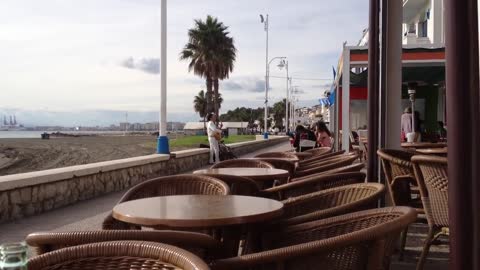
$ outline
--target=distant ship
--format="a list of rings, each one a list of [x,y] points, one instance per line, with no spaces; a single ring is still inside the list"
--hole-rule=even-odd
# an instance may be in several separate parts
[[[16,117],[15,115],[10,115],[9,117],[9,121],[7,121],[7,117],[4,115],[3,120],[3,125],[0,125],[0,131],[20,131],[25,130],[25,128],[17,122]]]

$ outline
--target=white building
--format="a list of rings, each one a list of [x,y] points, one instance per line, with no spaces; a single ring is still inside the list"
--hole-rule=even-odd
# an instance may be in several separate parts
[[[235,135],[246,134],[247,132],[248,126],[248,122],[222,122],[222,130],[227,130],[229,135]],[[187,122],[184,127],[185,134],[190,135],[203,135],[204,133],[204,123],[202,122]]]
[[[444,13],[444,0],[403,0],[403,31],[404,35],[403,40],[403,45],[434,44],[445,44]]]

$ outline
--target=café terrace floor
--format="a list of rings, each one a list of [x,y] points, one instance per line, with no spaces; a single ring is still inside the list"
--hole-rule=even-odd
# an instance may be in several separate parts
[[[74,231],[97,230],[101,229],[101,224],[104,218],[110,211],[125,191],[121,191],[94,199],[82,202],[46,213],[39,215],[26,218],[10,223],[0,224],[0,243],[23,241],[28,233],[43,231]],[[404,261],[399,261],[397,255],[393,256],[391,270],[400,270],[415,269],[417,260],[422,250],[424,240],[428,229],[426,225],[420,224],[413,224],[409,228]],[[449,248],[447,239],[441,239],[441,245],[432,245],[427,261],[424,270],[444,270],[448,269],[448,256]],[[276,151],[286,151],[291,149],[289,143],[284,143],[272,147],[266,148],[240,157],[245,158],[252,157],[260,153]]]

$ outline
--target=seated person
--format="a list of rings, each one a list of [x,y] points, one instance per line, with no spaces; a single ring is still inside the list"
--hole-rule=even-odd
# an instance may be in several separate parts
[[[297,152],[300,152],[300,140],[308,140],[315,141],[316,143],[316,138],[315,134],[311,130],[307,129],[302,125],[298,125],[295,130],[295,137],[293,146],[295,147]],[[308,150],[314,148],[312,147],[302,147],[302,151]]]

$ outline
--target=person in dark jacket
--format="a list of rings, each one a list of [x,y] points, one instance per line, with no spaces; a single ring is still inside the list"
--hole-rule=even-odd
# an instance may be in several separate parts
[[[316,137],[314,132],[308,129],[307,129],[302,125],[298,125],[295,130],[295,138],[293,146],[295,147],[297,152],[301,151],[300,150],[300,140],[309,140],[317,142],[316,141]],[[302,151],[313,149],[310,147],[311,148],[306,147],[302,147]]]

